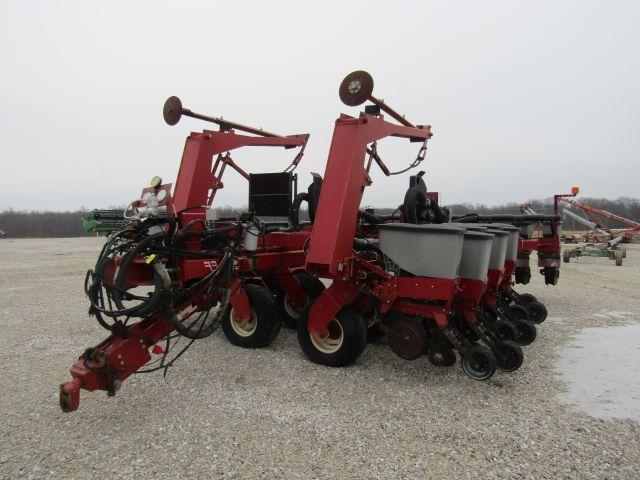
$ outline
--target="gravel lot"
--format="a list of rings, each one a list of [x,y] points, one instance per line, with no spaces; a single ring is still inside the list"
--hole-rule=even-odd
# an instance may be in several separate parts
[[[537,273],[530,285],[519,289],[537,295],[547,306],[551,317],[539,329],[538,340],[525,350],[525,365],[516,374],[497,374],[487,383],[469,381],[458,366],[448,369],[433,368],[426,358],[407,363],[394,355],[386,345],[370,345],[356,365],[345,369],[329,369],[309,363],[300,352],[294,334],[284,330],[268,350],[246,351],[229,345],[219,332],[194,346],[163,381],[162,374],[133,376],[114,399],[102,392],[83,394],[79,411],[65,415],[58,409],[58,384],[70,378],[67,370],[82,351],[105,337],[103,331],[88,316],[81,283],[100,246],[99,238],[76,239],[0,240],[0,371],[2,376],[0,452],[0,477],[5,478],[385,478],[637,478],[640,474],[640,423],[629,418],[603,419],[561,401],[567,394],[566,373],[557,372],[556,363],[565,346],[584,328],[623,325],[640,322],[640,247],[631,246],[622,268],[605,259],[583,258],[563,266],[559,286],[547,287]]]

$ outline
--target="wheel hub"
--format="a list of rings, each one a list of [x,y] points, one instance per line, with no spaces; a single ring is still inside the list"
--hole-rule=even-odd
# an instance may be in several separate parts
[[[354,94],[358,93],[361,90],[362,86],[361,82],[358,80],[353,80],[353,81],[349,83],[348,89],[349,93]]]
[[[333,319],[327,326],[328,335],[323,338],[318,338],[314,335],[310,335],[311,341],[315,348],[321,352],[327,354],[332,354],[336,352],[341,348],[344,341],[344,333],[341,325],[337,320]]]
[[[409,360],[415,359],[423,355],[426,350],[427,344],[427,339],[425,330],[421,325],[409,319],[397,319],[392,324],[391,331],[388,335],[389,342],[394,352],[402,358]]]
[[[257,316],[252,307],[251,310],[251,317],[247,322],[243,322],[235,317],[235,311],[232,307],[230,314],[231,321],[230,324],[232,328],[235,333],[242,337],[247,337],[252,335],[255,331],[257,327]]]

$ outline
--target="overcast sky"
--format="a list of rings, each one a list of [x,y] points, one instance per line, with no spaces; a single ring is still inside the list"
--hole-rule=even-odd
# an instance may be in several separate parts
[[[62,210],[123,205],[136,198],[154,174],[174,182],[187,133],[209,127],[205,123],[186,118],[173,128],[164,123],[161,113],[165,98],[177,94],[187,108],[286,134],[311,132],[311,140],[300,168],[301,186],[310,183],[310,171],[324,172],[334,121],[341,112],[357,114],[358,109],[344,106],[336,94],[341,79],[352,70],[365,69],[375,77],[375,93],[415,122],[431,124],[434,133],[424,164],[429,189],[440,191],[444,203],[479,202],[490,204],[547,197],[579,185],[584,195],[601,197],[640,196],[640,2],[564,1],[377,2],[365,1],[174,2],[3,1],[0,16],[0,208]],[[409,174],[389,179],[375,171],[363,205],[394,206],[402,202]],[[248,171],[280,171],[290,163],[292,151],[247,148],[232,155]],[[395,139],[379,143],[379,151],[393,170],[403,167],[416,155],[417,145]],[[230,171],[220,204],[247,205],[247,189],[244,180]]]

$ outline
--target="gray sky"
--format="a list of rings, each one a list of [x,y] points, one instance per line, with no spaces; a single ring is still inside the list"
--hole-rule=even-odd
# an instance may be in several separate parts
[[[480,202],[490,204],[552,196],[579,184],[585,196],[638,196],[640,124],[640,3],[635,1],[333,2],[157,2],[85,2],[2,1],[0,20],[0,148],[0,208],[61,210],[121,205],[137,197],[153,174],[174,181],[187,133],[211,127],[189,118],[170,128],[162,121],[161,108],[167,96],[180,95],[185,107],[286,134],[308,132],[313,135],[299,170],[302,187],[310,183],[309,171],[323,172],[334,122],[340,112],[356,114],[358,109],[343,106],[336,92],[341,79],[352,70],[367,69],[376,81],[375,93],[417,123],[431,123],[434,132],[424,167],[429,189],[440,191],[444,202]],[[393,207],[401,202],[408,182],[407,175],[388,179],[376,171],[363,204]],[[233,158],[248,171],[279,171],[289,165],[291,150],[238,150]],[[392,169],[403,167],[416,155],[417,145],[388,139],[378,149]],[[219,198],[220,204],[246,205],[247,189],[239,175],[229,174]]]

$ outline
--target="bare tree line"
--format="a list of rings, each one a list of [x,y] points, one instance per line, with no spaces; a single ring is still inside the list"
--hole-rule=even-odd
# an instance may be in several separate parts
[[[36,211],[20,211],[9,209],[0,212],[0,230],[6,233],[7,237],[77,237],[94,235],[84,231],[81,221],[91,213],[87,210],[70,211],[64,212]],[[614,200],[599,198],[590,198],[586,197],[579,200],[583,203],[635,221],[640,221],[640,199],[622,197]],[[520,204],[510,203],[494,206],[489,206],[482,204],[463,203],[447,205],[455,215],[461,215],[467,213],[479,213],[483,214],[500,213],[520,213]],[[552,213],[553,207],[553,199],[549,198],[527,202],[539,213]],[[236,217],[247,209],[227,205],[217,208],[219,217]],[[603,220],[604,225],[614,228],[625,226],[613,221]],[[390,213],[396,208],[378,208],[379,213]],[[308,219],[307,211],[301,211],[301,219]],[[574,209],[577,213],[582,214],[579,210]],[[567,204],[561,204],[562,208]]]

